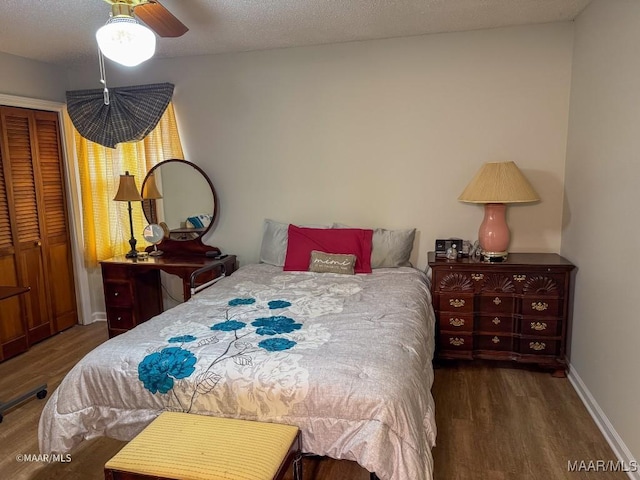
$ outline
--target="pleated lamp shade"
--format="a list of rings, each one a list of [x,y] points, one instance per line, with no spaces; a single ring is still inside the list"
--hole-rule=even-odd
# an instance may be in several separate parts
[[[461,201],[471,203],[521,203],[538,201],[540,198],[514,162],[493,162],[484,164],[457,199]]]

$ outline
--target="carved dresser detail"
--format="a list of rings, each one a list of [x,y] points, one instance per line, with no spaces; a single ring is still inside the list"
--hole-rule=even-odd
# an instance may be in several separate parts
[[[449,260],[438,258],[430,251],[428,264],[432,269],[431,291],[437,319],[436,332],[436,359],[471,359],[510,360],[523,363],[530,363],[553,369],[556,376],[564,376],[566,367],[566,350],[569,328],[569,320],[571,277],[574,265],[557,254],[535,253],[511,253],[505,263],[483,263],[467,259]]]

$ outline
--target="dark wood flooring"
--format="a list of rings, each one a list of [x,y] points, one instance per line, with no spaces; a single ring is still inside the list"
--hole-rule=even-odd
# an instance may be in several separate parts
[[[618,479],[628,478],[624,473],[568,473],[568,461],[615,460],[612,452],[567,379],[554,378],[548,373],[526,369],[461,362],[436,369],[433,391],[436,402],[436,416],[438,428],[437,446],[433,451],[435,462],[434,479],[439,480],[491,480]],[[37,425],[44,401],[33,399],[6,413],[0,427],[0,479],[23,480],[103,480],[103,464],[125,444],[115,440],[103,438],[85,442],[72,452],[70,463],[22,463],[16,460],[17,454],[38,454]],[[36,345],[28,352],[0,364],[0,399],[7,400],[42,381],[47,382],[51,393],[67,372],[83,355],[107,339],[106,324],[100,322],[89,326],[76,326]],[[370,474],[353,462],[327,459],[305,458],[305,480],[368,480]]]

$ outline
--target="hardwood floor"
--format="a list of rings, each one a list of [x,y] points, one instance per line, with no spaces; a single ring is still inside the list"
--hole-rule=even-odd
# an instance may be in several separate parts
[[[436,369],[433,391],[436,402],[436,415],[438,427],[438,444],[434,450],[435,480],[549,480],[570,478],[627,479],[625,473],[568,473],[568,461],[615,460],[613,454],[567,379],[552,378],[548,373],[488,364],[471,364],[463,362]],[[71,461],[67,463],[20,463],[16,459],[17,454],[38,454],[37,425],[44,401],[33,399],[6,413],[0,427],[0,478],[15,480],[103,480],[103,464],[125,444],[116,440],[101,438],[85,442],[71,453]],[[7,401],[42,380],[48,383],[50,394],[65,374],[84,354],[107,339],[106,325],[102,322],[87,326],[76,326],[35,346],[24,354],[0,364],[0,398]],[[368,480],[370,474],[353,462],[326,459],[304,458],[304,480]]]
[[[567,378],[553,378],[550,373],[508,366],[498,368],[495,363],[469,363],[459,362],[436,368],[435,381],[432,391],[436,400],[437,444],[433,451],[435,466],[435,479],[440,480],[505,480],[509,479],[528,480],[550,480],[571,478],[626,479],[627,475],[620,472],[568,472],[568,462],[606,460],[616,461],[615,456],[571,385]]]

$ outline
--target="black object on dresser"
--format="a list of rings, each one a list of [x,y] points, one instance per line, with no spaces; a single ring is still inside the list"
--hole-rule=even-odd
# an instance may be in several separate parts
[[[182,277],[184,301],[188,300],[191,295],[190,276],[199,269],[221,263],[224,267],[224,274],[229,275],[236,270],[236,255],[228,255],[222,260],[216,260],[203,255],[179,256],[163,255],[142,260],[121,256],[101,261],[109,338],[133,328],[163,311],[160,270]],[[208,282],[221,274],[222,269],[213,269],[200,277],[200,283]]]
[[[548,253],[510,253],[506,262],[486,263],[467,258],[452,260],[437,258],[434,252],[429,252],[428,263],[432,270],[431,292],[437,320],[436,333],[436,359],[472,359],[505,360],[535,364],[553,369],[556,376],[564,376],[566,367],[566,348],[568,338],[571,274],[575,266],[559,255]]]

